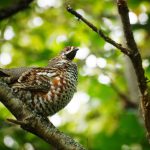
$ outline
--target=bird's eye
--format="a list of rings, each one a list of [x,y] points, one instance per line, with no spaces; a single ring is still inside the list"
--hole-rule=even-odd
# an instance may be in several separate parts
[[[70,47],[67,47],[66,51],[69,51],[70,49]]]
[[[71,51],[75,48],[73,46],[69,46],[65,48],[67,49],[64,51]]]

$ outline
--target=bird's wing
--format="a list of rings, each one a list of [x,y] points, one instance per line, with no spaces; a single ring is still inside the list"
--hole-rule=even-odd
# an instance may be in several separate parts
[[[51,79],[55,77],[55,75],[56,77],[58,73],[55,69],[43,68],[33,68],[33,69],[23,73],[19,78],[17,83],[13,84],[12,87],[13,88],[18,88],[26,90],[35,91],[48,92],[50,88],[51,84],[50,83]]]

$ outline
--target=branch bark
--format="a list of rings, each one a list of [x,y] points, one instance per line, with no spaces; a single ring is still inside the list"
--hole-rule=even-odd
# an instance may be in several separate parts
[[[150,141],[150,96],[149,96],[150,94],[148,90],[147,82],[147,78],[145,77],[144,70],[142,66],[142,59],[140,54],[132,32],[131,25],[129,19],[129,14],[128,16],[129,11],[126,0],[117,0],[117,3],[118,11],[120,15],[123,27],[124,35],[126,40],[127,46],[127,48],[123,47],[121,44],[114,41],[109,37],[100,29],[99,29],[90,22],[85,18],[68,5],[66,7],[67,11],[75,16],[83,22],[95,32],[102,38],[107,42],[111,44],[117,48],[123,53],[129,57],[131,61],[135,71],[137,77],[138,85],[139,88],[141,93],[141,103],[142,111],[147,131],[148,138]]]
[[[20,11],[21,11],[29,7],[30,3],[34,0],[20,0],[19,2],[8,7],[0,10],[0,21],[1,21],[8,18],[17,13]]]
[[[16,98],[12,95],[11,90],[5,83],[1,82],[0,83],[0,95],[1,99],[0,100],[6,107],[16,118],[17,119],[16,121],[10,120],[10,121],[21,125],[21,128],[38,136],[44,140],[48,143],[52,145],[56,148],[62,150],[86,150],[80,144],[75,141],[70,137],[61,132],[56,128],[54,126],[51,122],[48,121],[48,119],[45,119],[39,116],[32,111],[27,108],[22,102],[22,101]]]

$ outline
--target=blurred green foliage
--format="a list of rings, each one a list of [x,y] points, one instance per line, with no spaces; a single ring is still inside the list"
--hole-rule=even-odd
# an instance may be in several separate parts
[[[75,61],[78,65],[79,69],[79,78],[78,91],[75,95],[71,103],[63,110],[51,118],[52,122],[62,131],[76,139],[88,149],[93,150],[148,150],[149,146],[146,137],[144,124],[138,108],[125,107],[126,100],[118,94],[120,92],[138,105],[140,102],[131,98],[130,85],[128,81],[126,66],[128,66],[123,54],[107,43],[100,38],[94,32],[73,16],[66,11],[64,6],[67,2],[63,0],[38,0],[32,3],[31,7],[6,20],[0,22],[0,67],[7,68],[23,66],[42,66],[46,65],[49,59],[57,55],[61,49],[68,45],[78,46],[80,50]],[[105,32],[108,35],[118,42],[123,42],[123,35],[115,1],[113,0],[78,0],[69,2],[73,8],[74,8],[89,20],[93,22],[97,27],[101,27]],[[6,118],[12,117],[9,111],[0,103],[0,150],[8,149],[17,150],[50,150],[52,147],[39,138],[25,131],[14,125],[11,125],[6,122]],[[143,65],[145,69],[147,77],[150,77],[150,30],[149,26],[150,22],[150,5],[149,0],[129,0],[130,14],[134,35],[143,58]],[[0,8],[5,8],[13,4],[11,0],[0,0]],[[120,90],[115,89],[112,83],[115,87]]]

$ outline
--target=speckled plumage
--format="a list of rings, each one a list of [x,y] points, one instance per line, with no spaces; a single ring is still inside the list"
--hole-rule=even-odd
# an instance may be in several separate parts
[[[75,56],[77,49],[77,48],[68,46],[58,56],[49,61],[49,63],[47,67],[41,68],[31,68],[22,72],[21,73],[17,80],[12,83],[9,83],[15,96],[16,96],[20,99],[28,106],[37,113],[45,117],[54,114],[63,108],[69,103],[73,96],[76,90],[77,80],[77,68],[76,64],[72,62],[72,61]]]

